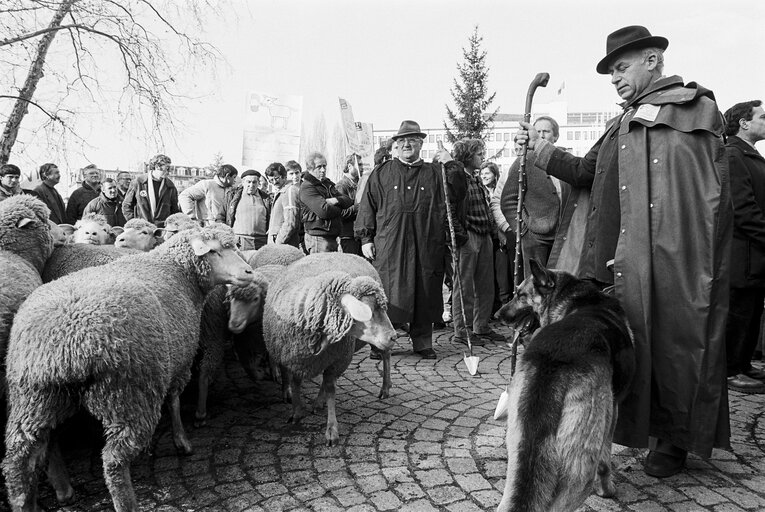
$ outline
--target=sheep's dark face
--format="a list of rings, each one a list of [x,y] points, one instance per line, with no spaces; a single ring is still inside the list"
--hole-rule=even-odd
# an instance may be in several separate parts
[[[263,304],[265,299],[267,288],[265,283],[254,281],[244,288],[231,286],[227,292],[227,296],[229,300],[229,316],[228,327],[230,331],[236,334],[241,333],[249,325],[257,321],[262,320],[263,314]]]

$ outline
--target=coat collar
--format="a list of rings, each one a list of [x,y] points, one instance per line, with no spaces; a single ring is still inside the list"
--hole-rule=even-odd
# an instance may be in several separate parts
[[[763,159],[765,160],[758,150],[739,137],[735,135],[728,137],[727,144],[729,146],[735,147],[742,151],[745,155]]]
[[[654,103],[670,89],[677,88],[683,89],[683,81],[681,77],[675,75],[668,77],[662,77],[650,84],[648,88],[635,98],[631,100],[620,103],[620,106],[625,110],[634,105],[640,103]]]
[[[335,185],[332,181],[325,177],[324,179],[320,180],[313,176],[310,172],[306,171],[304,174],[303,179],[314,185],[323,185],[327,187],[331,187]]]

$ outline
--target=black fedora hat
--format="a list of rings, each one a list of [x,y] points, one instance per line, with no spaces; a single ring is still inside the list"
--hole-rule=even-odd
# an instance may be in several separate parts
[[[417,136],[424,139],[427,135],[425,133],[421,132],[419,124],[417,122],[410,120],[404,120],[401,124],[399,130],[391,139],[396,140],[403,137],[408,136]]]
[[[668,47],[669,42],[666,38],[659,36],[652,36],[648,29],[642,26],[627,26],[612,33],[607,37],[606,50],[607,55],[597,64],[596,71],[600,74],[609,74],[608,66],[615,56],[628,50],[644,48],[655,47],[664,50]]]

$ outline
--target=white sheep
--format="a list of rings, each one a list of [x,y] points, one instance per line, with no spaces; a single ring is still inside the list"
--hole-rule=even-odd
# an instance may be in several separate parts
[[[123,227],[113,227],[108,224],[106,217],[100,214],[91,213],[86,213],[76,223],[71,234],[72,243],[79,244],[104,245],[109,244],[113,244],[116,237],[123,232]]]
[[[386,312],[387,301],[378,273],[367,261],[358,256],[340,253],[322,253],[306,256],[290,265],[285,273],[270,283],[265,304],[263,321],[266,346],[269,356],[281,366],[283,391],[285,399],[287,380],[294,410],[289,421],[299,422],[307,413],[300,392],[302,380],[323,374],[321,389],[315,403],[320,404],[326,399],[328,414],[326,437],[328,446],[336,444],[339,438],[335,409],[335,382],[352,361],[356,339],[367,342],[382,350],[389,350],[397,337]]]
[[[244,258],[250,264],[253,269],[266,265],[274,264],[278,265],[287,266],[306,255],[298,248],[285,244],[268,244],[257,250],[253,250],[243,251]]]
[[[145,252],[154,248],[163,241],[164,229],[158,227],[154,224],[144,219],[134,218],[127,221],[124,226],[122,232],[118,234],[114,242],[115,247],[134,249]]]
[[[180,419],[179,394],[187,383],[198,343],[200,319],[206,293],[217,284],[245,285],[252,280],[252,271],[235,250],[235,240],[230,231],[208,228],[184,231],[152,252],[136,254],[100,267],[88,268],[39,287],[22,305],[12,328],[7,359],[9,414],[6,430],[6,455],[3,466],[9,500],[14,510],[31,510],[37,508],[35,466],[45,456],[51,430],[82,406],[102,423],[106,439],[102,454],[105,479],[117,511],[138,511],[129,471],[131,459],[148,446],[159,419],[164,398],[169,400],[175,447],[184,454],[192,451]],[[56,449],[50,449],[48,476],[59,498],[68,499],[74,494]]]
[[[140,251],[133,249],[119,248],[112,245],[68,244],[55,248],[45,264],[42,274],[43,283],[47,283],[72,273],[86,268],[104,265],[127,255],[139,253]]]
[[[24,300],[38,287],[42,284],[41,274],[45,262],[53,250],[53,239],[48,217],[50,212],[45,204],[31,196],[25,195],[17,195],[0,202],[0,323],[0,362],[4,361],[10,330],[15,314]],[[0,365],[0,397],[4,393],[5,385]]]

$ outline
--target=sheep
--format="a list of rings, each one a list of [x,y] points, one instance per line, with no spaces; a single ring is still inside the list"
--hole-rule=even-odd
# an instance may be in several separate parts
[[[387,299],[376,271],[371,264],[359,256],[341,253],[320,253],[306,256],[287,267],[286,272],[269,284],[263,317],[264,337],[269,356],[281,366],[283,397],[287,397],[287,380],[293,406],[290,422],[299,422],[307,413],[300,394],[302,380],[323,373],[323,382],[315,404],[322,404],[326,398],[328,417],[325,437],[328,446],[333,446],[340,440],[335,412],[335,383],[353,359],[355,338],[370,343],[382,350],[389,350],[396,338],[396,333],[386,313]]]
[[[65,245],[69,242],[66,232],[62,225],[57,224],[49,219],[48,221],[53,239],[53,244],[54,248],[59,247]]]
[[[250,264],[253,269],[270,264],[274,264],[286,266],[296,261],[306,255],[298,248],[285,244],[268,244],[257,250],[253,251],[242,251],[246,261]]]
[[[76,244],[85,244],[100,245],[113,244],[116,237],[123,232],[123,228],[110,226],[104,216],[100,214],[88,213],[76,222],[72,236],[72,242]]]
[[[262,324],[263,303],[267,292],[268,282],[284,272],[284,267],[276,265],[269,265],[256,269],[253,273],[253,281],[244,287],[232,286],[219,286],[208,294],[203,311],[200,330],[198,392],[194,426],[199,427],[204,426],[207,416],[207,397],[210,384],[223,359],[225,342],[232,340],[239,361],[250,378],[256,381],[263,380],[263,371],[260,367],[266,352],[263,339]]]
[[[72,273],[86,268],[104,265],[124,256],[141,252],[134,249],[121,248],[109,245],[69,244],[55,248],[45,264],[42,274],[42,282],[47,283]]]
[[[143,219],[138,218],[134,218],[127,221],[124,226],[122,233],[118,235],[114,243],[115,247],[124,248],[128,248],[146,252],[154,248],[162,242],[165,230]]]
[[[3,465],[9,500],[14,510],[37,509],[35,465],[45,456],[51,430],[82,406],[103,424],[106,439],[102,454],[105,479],[117,512],[139,510],[130,478],[130,461],[149,444],[165,398],[169,402],[175,447],[183,454],[193,451],[180,419],[179,394],[187,382],[198,343],[200,320],[206,292],[216,285],[225,283],[243,286],[252,281],[252,271],[235,250],[235,240],[231,232],[213,228],[184,231],[152,252],[135,254],[103,266],[88,268],[39,287],[22,305],[12,328],[7,359],[9,414],[6,430],[6,455]],[[70,499],[74,493],[56,449],[50,449],[49,478],[59,498]]]
[[[188,215],[181,212],[179,212],[169,216],[165,221],[164,233],[163,238],[167,240],[179,231],[192,228],[199,227],[199,224]]]
[[[0,363],[4,361],[9,335],[14,317],[21,304],[42,282],[40,274],[47,259],[53,250],[54,239],[50,228],[49,211],[46,205],[32,196],[26,195],[18,195],[0,202],[0,285]],[[2,375],[2,364],[0,364],[0,398],[4,395],[5,387]]]

